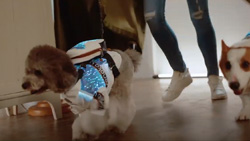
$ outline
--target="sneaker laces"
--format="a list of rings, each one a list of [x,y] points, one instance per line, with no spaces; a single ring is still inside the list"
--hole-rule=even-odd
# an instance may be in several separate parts
[[[222,79],[219,78],[217,81],[211,82],[210,81],[210,85],[213,89],[213,91],[218,90],[224,90],[224,88],[222,84]]]
[[[173,90],[173,86],[174,84],[173,83],[175,82],[172,81],[174,77],[177,77],[182,79],[186,77],[187,73],[183,72],[185,73],[176,72],[174,72],[179,74],[174,74],[172,77],[172,79],[169,86],[168,87],[165,91],[167,91],[165,92]]]

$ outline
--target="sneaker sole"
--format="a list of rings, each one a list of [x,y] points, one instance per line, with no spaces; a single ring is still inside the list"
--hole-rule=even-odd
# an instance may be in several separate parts
[[[186,84],[184,84],[183,88],[180,93],[180,94],[176,96],[176,97],[172,99],[168,99],[164,98],[164,94],[162,97],[162,101],[166,102],[170,102],[178,98],[181,94],[184,89],[190,85],[193,81],[191,77],[190,76],[191,80],[190,78]]]
[[[221,96],[216,96],[212,97],[212,100],[222,100],[227,99],[227,95],[223,95]]]

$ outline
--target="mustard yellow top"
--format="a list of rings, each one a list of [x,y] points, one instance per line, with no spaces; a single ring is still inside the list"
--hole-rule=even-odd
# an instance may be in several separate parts
[[[116,33],[135,39],[139,44],[141,48],[143,48],[145,29],[145,23],[143,11],[143,0],[100,0],[101,4],[103,7],[105,15],[104,21],[104,25],[111,30]]]

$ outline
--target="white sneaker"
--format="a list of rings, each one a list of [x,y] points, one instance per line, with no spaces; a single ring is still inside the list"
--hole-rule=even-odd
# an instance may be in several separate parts
[[[178,97],[181,93],[185,87],[186,87],[190,84],[192,83],[192,79],[188,70],[187,68],[186,71],[182,73],[183,72],[174,71],[171,81],[171,82],[167,90],[166,91],[168,92],[162,95],[162,100],[166,102],[168,102],[172,101]]]
[[[222,83],[222,78],[218,77],[220,76],[215,75],[210,75],[208,78],[208,80],[209,78],[208,83],[210,87],[211,92],[211,96],[212,100],[218,100],[225,99],[227,98],[227,94],[224,87]]]

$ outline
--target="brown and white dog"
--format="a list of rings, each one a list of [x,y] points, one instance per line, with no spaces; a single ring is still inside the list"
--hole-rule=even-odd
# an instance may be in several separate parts
[[[134,72],[139,64],[141,58],[141,54],[133,49],[128,49],[124,52],[119,50],[110,51],[117,54],[121,57],[121,61],[119,67],[117,65],[118,59],[114,60],[116,66],[120,73],[116,78],[110,77],[106,87],[102,87],[102,90],[110,88],[109,94],[109,100],[103,100],[109,107],[104,106],[105,110],[99,110],[99,97],[91,101],[87,101],[79,96],[79,92],[81,87],[81,81],[77,79],[90,73],[87,71],[80,75],[73,63],[76,61],[63,51],[47,45],[41,45],[33,48],[27,57],[25,66],[26,74],[24,78],[22,86],[24,89],[29,91],[33,94],[38,94],[43,92],[48,89],[52,90],[56,93],[61,93],[65,100],[70,102],[72,113],[78,114],[72,126],[72,137],[74,140],[83,139],[89,139],[89,137],[98,138],[99,135],[108,129],[115,129],[120,133],[125,132],[130,125],[136,113],[136,109],[134,101],[131,94],[132,81]],[[109,68],[99,72],[103,72],[112,72],[114,67],[105,66]],[[99,47],[99,42],[92,42],[95,43],[91,47],[95,46]],[[90,86],[90,84],[84,83],[83,86]],[[105,112],[102,114],[97,114],[103,111]],[[106,58],[100,58],[104,61]],[[76,50],[77,54],[80,50]],[[84,54],[80,54],[85,58]],[[99,71],[101,67],[97,67]],[[114,83],[110,83],[112,79]],[[106,73],[105,77],[109,75]],[[91,85],[93,82],[91,78]],[[89,66],[90,64],[85,65]]]
[[[220,62],[220,67],[225,78],[227,79],[229,87],[234,91],[234,94],[239,95],[242,101],[243,105],[243,107],[240,112],[238,118],[237,116],[237,120],[249,120],[250,118],[250,33],[248,33],[248,35],[242,40],[236,43],[231,46],[230,47],[226,45],[224,41],[222,39],[222,52]]]

